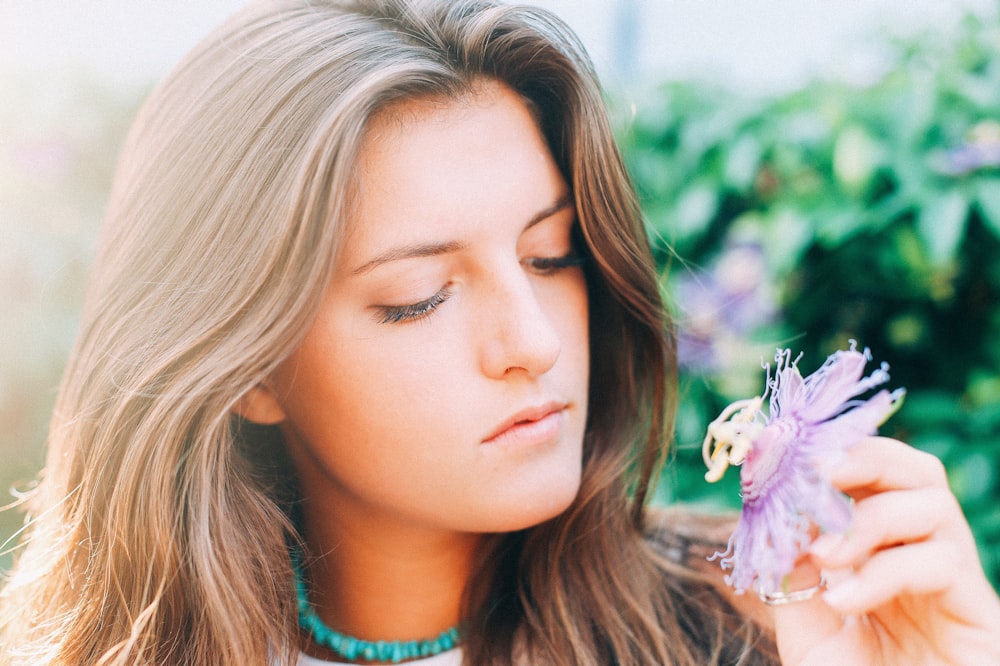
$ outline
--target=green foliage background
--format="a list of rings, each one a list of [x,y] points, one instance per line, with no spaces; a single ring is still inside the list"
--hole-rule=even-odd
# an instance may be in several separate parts
[[[905,407],[883,430],[941,456],[980,544],[982,556],[995,584],[1000,580],[1000,136],[1000,27],[996,21],[968,18],[959,34],[892,44],[895,61],[884,77],[865,86],[819,80],[794,93],[763,99],[695,82],[670,83],[636,96],[635,113],[619,136],[641,197],[658,256],[686,341],[679,420],[675,461],[658,489],[659,499],[736,508],[739,502],[736,473],[716,485],[705,484],[699,448],[706,424],[730,401],[761,393],[763,374],[759,363],[782,345],[803,352],[802,370],[817,368],[829,353],[854,339],[892,366],[893,385],[909,389]],[[91,250],[117,150],[141,91],[109,91],[94,81],[47,82],[61,93],[38,99],[36,80],[3,85],[11,99],[36,100],[27,106],[8,105],[0,114],[0,190],[5,202],[0,227],[0,295],[5,305],[0,344],[0,487],[25,487],[42,463],[42,445],[58,379],[73,335]],[[19,528],[19,514],[0,512],[0,544]],[[9,565],[9,556],[0,554],[0,570]]]
[[[1000,580],[1000,140],[1000,28],[996,21],[969,17],[957,35],[891,43],[895,61],[884,78],[864,86],[819,80],[794,93],[763,100],[695,83],[671,83],[652,91],[622,135],[626,158],[638,186],[662,267],[669,276],[682,335],[706,327],[705,303],[714,304],[698,353],[682,355],[682,394],[676,463],[660,490],[661,498],[738,507],[737,475],[716,487],[703,482],[700,446],[706,424],[729,402],[761,393],[764,384],[759,359],[771,360],[778,345],[803,352],[802,371],[818,368],[828,354],[854,340],[891,366],[892,386],[907,387],[906,405],[882,430],[939,456],[976,534],[984,562],[995,584]],[[750,298],[760,317],[733,318]]]

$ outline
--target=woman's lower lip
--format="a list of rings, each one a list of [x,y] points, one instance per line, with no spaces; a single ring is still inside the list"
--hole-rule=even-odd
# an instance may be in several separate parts
[[[561,430],[563,421],[564,409],[554,411],[535,421],[528,421],[516,424],[493,437],[483,442],[483,444],[493,446],[530,446],[543,444],[556,440]]]

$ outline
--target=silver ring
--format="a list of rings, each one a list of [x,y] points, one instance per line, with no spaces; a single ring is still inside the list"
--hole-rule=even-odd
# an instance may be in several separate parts
[[[815,585],[808,588],[787,593],[776,592],[768,593],[758,590],[758,596],[764,603],[770,606],[780,606],[809,600],[822,590],[826,588],[826,580],[824,576],[821,576],[819,582]]]

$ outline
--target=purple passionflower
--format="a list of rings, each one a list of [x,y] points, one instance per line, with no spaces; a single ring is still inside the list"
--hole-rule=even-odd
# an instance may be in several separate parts
[[[884,363],[865,378],[864,367],[871,358],[869,350],[857,351],[853,342],[850,349],[834,352],[816,372],[803,379],[789,350],[777,350],[773,375],[769,367],[765,391],[760,397],[732,404],[709,428],[704,447],[709,481],[720,479],[728,464],[740,464],[743,508],[726,550],[712,557],[721,559],[722,569],[732,569],[725,581],[739,593],[751,588],[764,595],[780,592],[785,577],[791,572],[800,553],[808,546],[813,523],[825,532],[843,533],[851,521],[850,500],[830,483],[824,469],[884,422],[898,407],[902,392],[882,390],[864,401],[860,395],[889,381],[888,366]],[[765,400],[770,400],[767,415],[760,410]],[[713,441],[717,443],[711,455],[707,452]]]
[[[678,342],[678,362],[683,368],[697,372],[715,372],[726,366],[734,351],[745,346],[744,342],[748,334],[775,321],[777,313],[775,298],[767,280],[767,265],[763,250],[759,244],[745,241],[728,241],[722,252],[715,260],[709,270],[701,273],[685,272],[679,278],[676,290],[682,314]]]
[[[995,120],[986,120],[976,124],[970,129],[964,142],[958,146],[949,150],[937,160],[937,168],[939,172],[951,176],[960,176],[984,169],[994,169],[1000,166],[1000,124]]]

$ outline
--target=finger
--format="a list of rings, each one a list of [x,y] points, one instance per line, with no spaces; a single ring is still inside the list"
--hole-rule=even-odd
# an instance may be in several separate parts
[[[842,622],[840,615],[824,602],[819,594],[810,599],[786,605],[774,606],[772,608],[777,643],[782,663],[793,664],[801,662],[816,645],[841,630]],[[802,561],[788,577],[787,586],[789,591],[803,590],[813,586],[821,579],[819,569],[807,559]]]
[[[845,534],[825,534],[816,539],[809,550],[821,567],[835,569],[860,566],[876,551],[901,544],[926,540],[941,528],[961,521],[961,512],[953,495],[945,489],[934,487],[915,490],[894,491],[877,494],[856,503],[850,529]]]
[[[934,456],[893,439],[878,437],[869,437],[853,447],[829,471],[830,480],[836,486],[849,494],[863,496],[875,492],[890,490],[926,487],[949,487],[943,463]]]
[[[869,612],[897,597],[904,595],[925,595],[944,591],[952,584],[955,573],[954,563],[959,555],[950,542],[936,540],[885,550],[877,553],[852,576],[847,577],[830,586],[829,590],[823,594],[823,601],[838,612],[846,614],[860,614]]]

